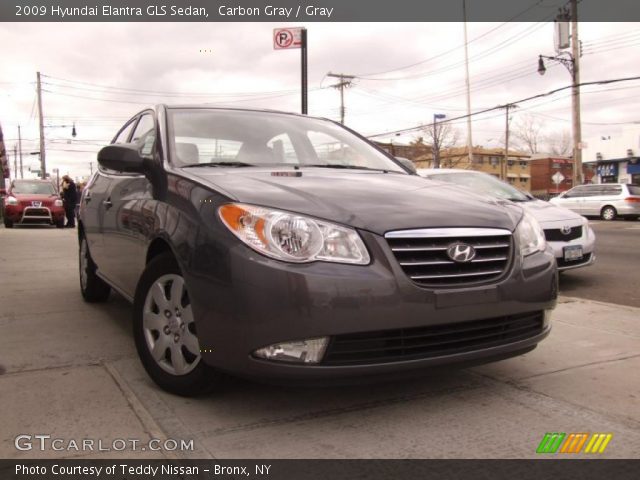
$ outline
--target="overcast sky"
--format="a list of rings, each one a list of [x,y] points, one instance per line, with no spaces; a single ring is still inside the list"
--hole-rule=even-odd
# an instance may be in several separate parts
[[[100,145],[107,144],[122,124],[141,108],[157,103],[209,103],[300,111],[300,50],[273,51],[272,29],[288,25],[260,23],[113,23],[105,24],[73,23],[0,23],[0,43],[3,47],[0,74],[0,119],[10,152],[17,139],[17,125],[21,123],[25,166],[37,166],[37,157],[28,154],[38,149],[37,111],[35,107],[35,80],[38,69],[43,75],[43,105],[46,129],[48,171],[59,166],[61,174],[86,175]],[[453,117],[466,114],[462,23],[313,23],[307,24],[309,43],[309,114],[339,119],[339,92],[329,87],[335,80],[324,76],[330,71],[361,76],[346,93],[346,124],[367,136],[432,121],[434,112]],[[538,54],[554,55],[553,22],[548,20],[537,23],[468,23],[472,111],[478,111],[569,85],[571,75],[560,65],[547,64],[547,75],[537,75]],[[581,60],[582,82],[640,75],[640,28],[638,23],[581,23],[579,29],[585,52]],[[582,103],[583,138],[616,133],[628,123],[640,121],[640,80],[616,84],[583,88]],[[512,127],[529,114],[542,123],[547,133],[571,129],[570,95],[568,91],[520,105],[511,118]],[[499,146],[504,133],[504,111],[497,111],[473,117],[473,140],[476,145]],[[380,136],[378,140],[406,143],[418,135]],[[466,140],[465,120],[454,122],[462,145]],[[78,135],[72,140],[70,125],[75,122]],[[549,19],[556,12],[550,7]]]

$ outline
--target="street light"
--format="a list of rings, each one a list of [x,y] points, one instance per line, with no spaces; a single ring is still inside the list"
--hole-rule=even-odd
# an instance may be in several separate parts
[[[578,185],[582,183],[582,176],[581,135],[580,112],[579,81],[579,63],[574,55],[569,52],[564,51],[555,56],[551,56],[539,55],[538,66],[537,72],[542,76],[546,73],[546,67],[543,59],[555,61],[562,64],[571,75],[572,83],[572,118],[573,140],[574,145],[573,150],[573,186]]]
[[[433,143],[432,147],[433,151],[433,160],[434,158],[433,167],[436,168],[440,168],[439,150],[440,150],[439,140],[436,126],[437,120],[441,120],[446,118],[445,114],[434,113],[433,118]]]

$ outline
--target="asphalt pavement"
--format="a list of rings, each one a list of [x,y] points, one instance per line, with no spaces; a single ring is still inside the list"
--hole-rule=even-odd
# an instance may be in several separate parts
[[[78,284],[76,231],[51,228],[0,229],[0,458],[253,458],[532,458],[545,432],[597,432],[614,434],[605,452],[597,456],[609,458],[640,458],[640,381],[640,308],[563,296],[553,316],[554,328],[549,338],[527,355],[473,369],[428,375],[418,379],[340,388],[307,388],[279,387],[228,379],[215,392],[202,398],[186,399],[164,393],[150,381],[138,361],[132,339],[130,304],[114,293],[106,304],[86,304],[81,297]],[[137,439],[144,445],[149,439],[193,441],[193,449],[182,451],[123,450],[99,451],[16,449],[16,436],[44,434],[63,439],[96,439],[114,446],[114,439]],[[632,224],[620,222],[597,228],[599,260],[610,246],[603,231],[613,230],[611,243],[636,238],[640,231],[617,232]],[[639,258],[610,253],[616,262],[609,269],[633,285]],[[601,285],[596,266],[568,275]],[[572,293],[581,294],[577,283]]]
[[[592,221],[590,223],[596,235],[596,263],[590,267],[566,271],[560,278],[560,285],[561,293],[565,295],[631,306],[640,307],[640,285],[637,281],[640,277],[640,221]]]

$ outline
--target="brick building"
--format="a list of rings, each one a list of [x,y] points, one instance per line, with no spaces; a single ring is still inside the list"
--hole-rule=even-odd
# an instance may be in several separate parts
[[[573,187],[573,158],[556,156],[533,157],[530,162],[531,168],[531,193],[535,196],[542,198],[549,198],[557,195]],[[584,183],[592,183],[595,172],[593,165],[587,164],[583,164],[583,173]],[[554,181],[554,176],[559,173],[559,176],[556,178],[559,182]]]

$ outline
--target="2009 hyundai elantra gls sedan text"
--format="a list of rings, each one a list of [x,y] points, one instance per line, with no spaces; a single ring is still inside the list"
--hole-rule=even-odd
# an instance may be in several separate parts
[[[549,315],[557,298],[556,263],[537,221],[516,205],[456,193],[456,187],[419,178],[406,163],[393,158],[356,133],[329,120],[275,112],[208,108],[159,106],[136,114],[98,154],[99,169],[83,192],[79,217],[80,285],[86,301],[105,301],[112,288],[133,302],[135,343],[144,368],[160,387],[180,395],[193,395],[211,388],[221,372],[271,380],[316,382],[401,373],[442,365],[467,365],[507,358],[532,350],[550,331]]]

